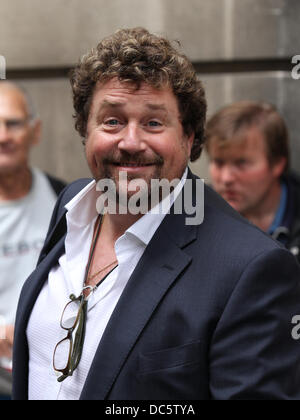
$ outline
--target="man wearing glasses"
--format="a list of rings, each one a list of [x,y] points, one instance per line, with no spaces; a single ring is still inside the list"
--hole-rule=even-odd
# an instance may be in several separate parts
[[[291,336],[293,316],[300,313],[299,268],[293,256],[241,217],[214,192],[206,186],[204,200],[199,200],[198,179],[188,169],[188,162],[200,156],[203,142],[206,105],[204,90],[189,60],[163,38],[153,35],[141,28],[120,31],[105,39],[81,60],[71,76],[77,129],[84,140],[86,155],[94,180],[80,180],[71,185],[60,198],[55,209],[49,231],[36,271],[31,275],[23,289],[18,308],[14,353],[14,399],[104,400],[289,399],[300,399],[300,346]],[[151,206],[146,214],[133,212],[130,203],[146,200],[152,204],[152,180],[179,180],[169,195],[162,195],[155,207]],[[104,180],[111,196],[116,191],[116,211],[101,212],[98,199],[108,192],[99,187]],[[205,205],[204,221],[197,224],[187,223],[187,207]]]
[[[46,235],[51,216],[58,194],[65,185],[59,181],[48,177],[36,168],[29,168],[29,155],[31,148],[39,142],[41,128],[41,124],[34,114],[30,103],[25,93],[15,85],[1,80],[0,85],[0,317],[1,321],[0,348],[0,392],[2,396],[10,394],[11,382],[11,364],[14,322],[18,299],[20,292],[25,280],[34,269]]]

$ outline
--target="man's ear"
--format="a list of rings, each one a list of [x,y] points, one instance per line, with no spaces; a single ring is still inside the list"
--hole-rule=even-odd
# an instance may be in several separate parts
[[[284,157],[280,157],[273,165],[272,171],[274,175],[274,177],[279,178],[282,176],[286,168],[287,163],[287,159]]]
[[[31,128],[32,132],[31,139],[31,146],[36,145],[40,143],[41,137],[42,128],[42,124],[41,120],[37,119],[32,122],[32,126]]]
[[[190,134],[192,135],[187,135],[186,138],[187,143],[188,147],[188,154],[189,158],[191,157],[191,153],[194,142],[195,137],[195,133]]]

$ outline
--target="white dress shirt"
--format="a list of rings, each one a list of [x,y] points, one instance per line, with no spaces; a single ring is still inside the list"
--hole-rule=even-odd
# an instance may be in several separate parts
[[[181,191],[186,179],[187,170],[172,194],[165,199],[130,227],[115,243],[115,252],[119,264],[89,298],[85,340],[81,360],[72,377],[68,377],[61,384],[57,380],[57,375],[53,368],[53,355],[56,344],[66,336],[67,332],[60,327],[60,320],[62,312],[72,293],[79,297],[82,290],[85,270],[88,259],[95,225],[98,215],[96,208],[96,201],[99,194],[96,190],[96,184],[94,180],[78,194],[66,205],[67,213],[67,234],[65,242],[65,253],[59,260],[57,266],[53,267],[35,304],[30,317],[27,329],[27,336],[29,347],[29,400],[78,400],[80,396],[94,357],[105,329],[121,295],[127,283],[151,239],[170,208]]]

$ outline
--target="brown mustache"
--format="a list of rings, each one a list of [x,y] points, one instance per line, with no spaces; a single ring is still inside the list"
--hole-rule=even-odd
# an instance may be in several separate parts
[[[122,154],[115,154],[108,156],[107,157],[103,159],[103,163],[106,164],[110,164],[119,165],[121,166],[127,164],[134,164],[138,166],[156,165],[160,166],[164,164],[164,160],[161,156],[157,155],[152,158],[147,157],[147,158],[139,154],[132,154],[123,152]]]

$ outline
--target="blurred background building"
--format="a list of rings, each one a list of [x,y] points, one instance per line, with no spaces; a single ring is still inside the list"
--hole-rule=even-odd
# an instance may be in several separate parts
[[[74,128],[72,103],[68,72],[86,51],[97,44],[99,40],[120,28],[138,26],[143,26],[150,30],[181,42],[183,49],[193,62],[206,88],[210,115],[224,105],[241,99],[262,100],[275,104],[286,119],[291,135],[293,168],[298,169],[300,158],[300,80],[292,79],[292,57],[300,53],[299,23],[300,19],[300,0],[101,0],[52,0],[48,2],[37,0],[0,0],[0,55],[4,56],[7,64],[6,78],[22,84],[32,96],[43,122],[43,141],[33,154],[33,163],[52,174],[69,181],[89,175],[80,139]],[[208,178],[206,156],[193,165],[195,172],[203,178]]]

